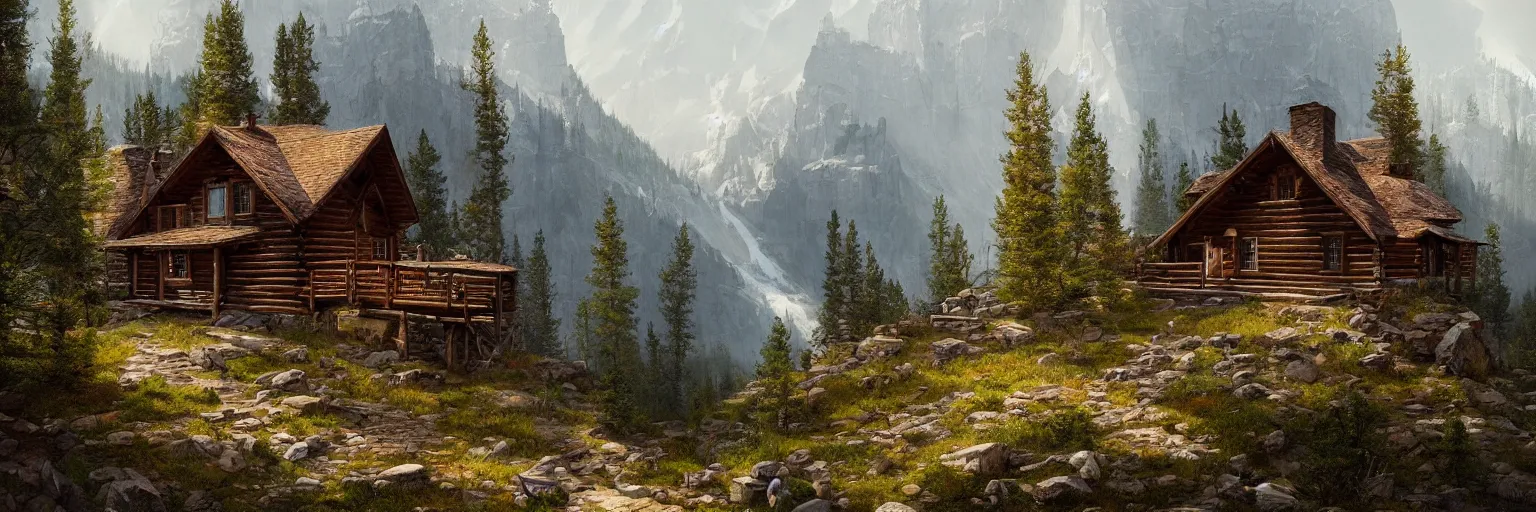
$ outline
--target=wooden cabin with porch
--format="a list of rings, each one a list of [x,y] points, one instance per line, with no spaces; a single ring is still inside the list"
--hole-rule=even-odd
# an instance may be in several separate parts
[[[399,318],[399,349],[405,350],[408,314],[422,315],[462,326],[448,331],[467,345],[473,332],[504,341],[515,302],[516,268],[474,261],[420,261],[403,259],[400,243],[406,229],[418,222],[418,214],[386,126],[334,131],[311,125],[265,126],[250,116],[242,127],[213,127],[173,166],[163,164],[165,154],[131,146],[114,148],[108,158],[114,169],[115,194],[110,209],[94,220],[104,233],[109,259],[108,286],[126,296],[125,304],[204,311],[217,318],[224,309],[309,316],[333,306],[351,306],[372,314]],[[446,358],[453,364],[455,343],[449,343]]]
[[[1411,169],[1390,163],[1390,144],[1383,138],[1336,141],[1334,111],[1316,102],[1290,107],[1290,131],[1270,133],[1234,168],[1202,175],[1185,193],[1194,204],[1148,247],[1148,259],[1162,261],[1138,263],[1136,278],[1142,287],[1155,291],[1236,293],[1278,297],[1327,297],[1379,289],[1392,281],[1442,280],[1449,291],[1459,293],[1473,285],[1479,242],[1458,234],[1452,227],[1463,219],[1460,211],[1421,182],[1413,180]]]

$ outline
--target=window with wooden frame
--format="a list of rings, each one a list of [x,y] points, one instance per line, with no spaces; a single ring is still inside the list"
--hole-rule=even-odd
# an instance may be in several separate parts
[[[205,218],[210,220],[226,218],[228,210],[227,192],[228,190],[226,183],[220,182],[208,185],[206,193],[206,199]]]
[[[1341,271],[1343,268],[1344,238],[1340,235],[1326,235],[1322,237],[1323,260],[1323,271]]]
[[[156,209],[156,231],[165,231],[186,226],[184,219],[186,209],[186,205],[171,205],[169,206],[161,206]]]
[[[230,184],[230,199],[234,215],[248,215],[253,213],[253,188],[251,182],[247,181],[237,181]]]
[[[1296,198],[1299,181],[1294,171],[1290,169],[1284,169],[1277,173],[1272,179],[1272,187],[1271,200],[1291,200]]]
[[[1241,238],[1239,245],[1240,265],[1241,270],[1258,271],[1258,239],[1254,237]]]
[[[190,275],[190,259],[188,253],[184,251],[175,251],[168,254],[166,279],[188,279]]]
[[[387,238],[374,237],[372,240],[372,256],[374,260],[383,261],[389,260],[388,254],[389,244],[389,239]]]

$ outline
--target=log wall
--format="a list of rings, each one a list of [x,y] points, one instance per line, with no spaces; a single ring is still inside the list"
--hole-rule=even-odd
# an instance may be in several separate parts
[[[306,294],[309,274],[303,269],[301,240],[297,232],[282,214],[277,205],[258,190],[253,197],[253,215],[239,221],[252,223],[262,228],[258,238],[241,244],[227,251],[225,288],[223,302],[225,308],[271,313],[305,314],[309,312]]]
[[[1327,294],[1353,288],[1378,287],[1376,245],[1354,221],[1338,206],[1283,152],[1270,150],[1225,189],[1210,192],[1220,195],[1170,239],[1169,255],[1173,262],[1199,263],[1205,255],[1189,250],[1189,246],[1211,240],[1228,248],[1229,255],[1222,263],[1222,271],[1204,278],[1204,287],[1261,293]],[[1201,272],[1190,267],[1159,268],[1163,275],[1142,277],[1145,284],[1185,287],[1201,285]],[[1324,270],[1324,236],[1343,236],[1343,267],[1337,271]],[[1272,193],[1276,176],[1288,174],[1299,178],[1300,182],[1295,199],[1274,200]],[[1258,247],[1257,270],[1244,270],[1239,257],[1243,238],[1257,238]],[[1235,238],[1224,238],[1229,230],[1236,232]]]

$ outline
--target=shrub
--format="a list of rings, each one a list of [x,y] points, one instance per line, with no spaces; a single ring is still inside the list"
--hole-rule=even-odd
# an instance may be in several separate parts
[[[1385,435],[1377,431],[1387,420],[1386,412],[1378,405],[1370,403],[1359,391],[1346,392],[1339,389],[1328,410],[1293,421],[1285,430],[1297,444],[1306,448],[1303,463],[1309,470],[1298,476],[1298,482],[1303,488],[1327,503],[1348,503],[1359,498],[1359,485],[1385,465]]]
[[[1456,485],[1465,485],[1475,482],[1481,474],[1472,441],[1467,431],[1465,423],[1459,418],[1454,418],[1446,422],[1443,436],[1439,443],[1438,450],[1446,465],[1446,471]]]
[[[991,442],[1002,443],[1014,448],[1037,450],[1062,451],[1094,450],[1097,445],[1097,429],[1092,420],[1092,415],[1086,410],[1081,408],[1057,409],[1047,414],[1042,418],[1007,422],[996,428],[986,431],[983,438]]]

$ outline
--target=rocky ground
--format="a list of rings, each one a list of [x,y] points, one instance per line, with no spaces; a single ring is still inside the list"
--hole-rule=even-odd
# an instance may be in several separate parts
[[[699,424],[659,423],[640,436],[610,437],[595,426],[589,379],[582,364],[519,358],[496,370],[460,376],[347,336],[241,319],[210,328],[194,320],[152,316],[101,333],[100,372],[84,387],[29,396],[0,394],[0,510],[397,510],[526,509],[579,511],[764,510],[769,481],[782,481],[782,510],[1157,510],[1313,510],[1326,507],[1415,510],[1516,510],[1536,508],[1536,376],[1498,368],[1476,315],[1425,296],[1401,293],[1357,304],[1305,306],[1224,300],[1143,299],[1099,310],[1025,314],[984,294],[966,293],[945,303],[944,314],[880,328],[869,338],[835,347],[796,377],[793,404],[782,418],[760,406],[755,383]]]

